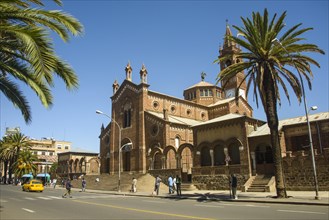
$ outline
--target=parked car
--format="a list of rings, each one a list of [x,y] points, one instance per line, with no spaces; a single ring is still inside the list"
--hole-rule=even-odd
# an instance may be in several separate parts
[[[24,184],[22,186],[22,190],[25,191],[38,191],[43,192],[44,188],[43,183],[39,180],[31,179],[33,180],[30,180]]]

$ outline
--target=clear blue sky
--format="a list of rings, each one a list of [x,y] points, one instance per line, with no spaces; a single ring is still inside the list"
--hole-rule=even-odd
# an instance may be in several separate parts
[[[151,90],[177,97],[182,98],[184,89],[200,81],[200,72],[207,72],[206,82],[215,83],[215,79],[219,71],[219,66],[212,63],[218,56],[219,45],[223,43],[226,22],[227,18],[230,25],[243,26],[240,17],[250,17],[253,11],[262,11],[267,7],[271,17],[276,13],[280,14],[287,9],[286,25],[288,29],[298,23],[303,23],[302,27],[312,27],[315,29],[304,35],[308,42],[316,44],[325,51],[327,55],[312,55],[321,65],[320,69],[314,67],[313,91],[306,89],[308,106],[318,105],[318,112],[328,111],[328,0],[316,1],[290,1],[286,0],[264,1],[152,1],[68,0],[64,0],[63,10],[71,14],[80,20],[85,27],[85,33],[83,37],[73,38],[67,45],[56,37],[54,41],[57,54],[72,65],[79,77],[80,85],[79,90],[72,92],[66,91],[63,81],[57,81],[53,90],[54,100],[54,106],[48,110],[43,107],[36,96],[27,87],[22,87],[30,103],[32,111],[32,121],[31,125],[26,125],[20,112],[0,94],[1,107],[0,111],[1,129],[2,137],[6,127],[20,127],[22,133],[33,138],[52,137],[58,140],[71,141],[74,149],[80,148],[94,152],[99,152],[99,136],[102,123],[108,124],[109,118],[95,113],[96,108],[110,115],[111,109],[112,84],[117,79],[120,85],[125,78],[124,68],[130,60],[133,70],[133,82],[140,84],[139,71],[144,63],[148,71],[148,81]],[[303,105],[299,105],[295,97],[291,93],[291,106],[283,96],[283,103],[279,110],[279,118],[282,119],[305,115]],[[266,121],[261,105],[258,110],[255,103],[249,95],[249,102],[254,109],[254,117]],[[59,9],[48,1],[47,1],[48,9]],[[232,27],[232,33],[237,34]]]

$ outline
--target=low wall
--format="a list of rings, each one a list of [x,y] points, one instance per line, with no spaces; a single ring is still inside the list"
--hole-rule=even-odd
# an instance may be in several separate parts
[[[248,180],[249,176],[248,174],[243,173],[244,167],[240,165],[229,165],[231,166],[226,166],[210,167],[212,166],[204,167],[198,167],[192,168],[192,182],[198,189],[203,190],[227,190],[229,189],[229,185],[230,175],[234,173],[237,177],[238,181],[238,189],[241,189],[245,182]]]
[[[309,151],[300,151],[293,153],[288,151],[286,157],[283,158],[283,161],[285,180],[287,190],[306,191],[311,191],[315,189],[314,174],[311,155]],[[315,150],[315,160],[317,175],[318,184],[319,190],[324,191],[329,191],[329,148],[325,148],[320,156]]]

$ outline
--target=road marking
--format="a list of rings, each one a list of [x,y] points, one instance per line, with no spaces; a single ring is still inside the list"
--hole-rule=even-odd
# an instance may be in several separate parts
[[[51,200],[51,198],[43,197],[37,197],[37,198],[45,200]]]
[[[222,206],[210,205],[206,205],[196,204],[194,206],[206,207],[215,208],[225,208]]]
[[[34,213],[35,211],[29,209],[23,208],[22,207],[23,210],[31,213]]]
[[[319,214],[324,215],[322,214],[327,215],[327,213],[317,212],[304,211],[290,210],[278,210],[276,211],[283,212],[289,212],[298,213],[313,214]]]
[[[266,208],[270,208],[270,206],[254,205],[252,204],[246,204],[248,205],[244,205],[250,207],[255,207]]]
[[[49,198],[56,199],[64,199],[62,197],[54,196],[48,196]]]
[[[167,216],[177,217],[190,219],[215,220],[211,218],[204,218],[195,216],[191,216],[178,214],[169,213],[153,211],[149,210],[138,209],[134,208],[129,208],[121,206],[117,206],[113,205],[103,204],[88,202],[76,200],[73,201],[75,202],[87,204],[101,206],[109,207],[112,208],[125,210],[139,212],[153,214]]]
[[[9,202],[7,200],[0,200],[0,204],[1,203]]]
[[[25,197],[25,199],[30,200],[37,200],[35,198],[27,197]]]

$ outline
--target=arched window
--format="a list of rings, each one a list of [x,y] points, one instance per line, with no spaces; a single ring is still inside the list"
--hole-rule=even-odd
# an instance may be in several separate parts
[[[210,151],[209,147],[203,147],[201,151],[201,166],[211,166],[211,160]]]
[[[214,149],[214,166],[226,165],[225,164],[225,160],[224,147],[222,146],[216,146]]]
[[[176,162],[175,153],[173,149],[170,149],[167,153],[167,159],[166,168],[169,169],[176,169],[177,167]]]
[[[124,106],[124,116],[123,120],[124,118],[123,128],[130,127],[131,125],[131,103],[126,103]]]
[[[232,64],[230,60],[227,60],[225,63],[225,67],[227,67],[231,65]]]
[[[177,136],[175,138],[175,145],[176,149],[178,149],[180,145],[180,138],[181,137]]]

